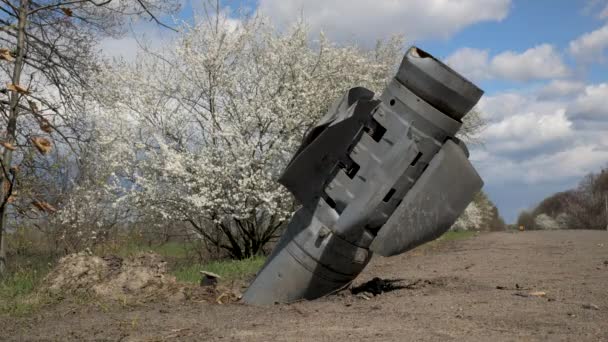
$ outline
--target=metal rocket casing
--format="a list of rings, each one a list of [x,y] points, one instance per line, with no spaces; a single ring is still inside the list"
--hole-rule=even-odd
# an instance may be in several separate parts
[[[468,160],[468,150],[455,136],[462,124],[461,120],[478,101],[483,93],[479,88],[424,51],[412,46],[406,54],[396,76],[378,99],[366,88],[353,88],[334,104],[316,126],[311,129],[278,181],[290,190],[302,206],[294,215],[281,239],[242,299],[253,304],[268,304],[318,298],[348,285],[367,266],[373,252],[386,256],[402,253],[439,236],[449,229],[484,184]]]

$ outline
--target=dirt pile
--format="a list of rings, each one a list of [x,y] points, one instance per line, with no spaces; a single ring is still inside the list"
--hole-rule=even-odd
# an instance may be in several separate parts
[[[143,305],[93,305],[66,303],[42,308],[40,312],[32,316],[10,315],[0,316],[0,341],[86,341],[91,340],[114,341],[277,341],[599,341],[608,341],[608,297],[605,292],[608,281],[608,231],[531,231],[512,233],[486,233],[469,239],[438,243],[422,252],[417,250],[389,258],[375,257],[356,282],[356,287],[363,291],[356,295],[347,290],[317,300],[262,307],[246,305],[201,305],[198,300],[175,302],[160,301]],[[379,291],[381,295],[362,299],[357,295]],[[210,303],[225,302],[218,294]],[[389,291],[393,286],[405,286],[402,290]],[[533,292],[546,292],[545,296],[532,295]],[[212,289],[193,285],[197,289]],[[527,293],[527,298],[515,293]]]
[[[166,262],[159,255],[152,253],[142,253],[125,259],[115,256],[100,257],[83,253],[76,253],[62,258],[54,269],[45,279],[45,290],[57,295],[75,294],[86,295],[94,295],[99,297],[119,300],[131,297],[148,297],[152,296],[156,298],[180,299],[184,298],[184,288],[176,283],[175,277],[168,274]]]

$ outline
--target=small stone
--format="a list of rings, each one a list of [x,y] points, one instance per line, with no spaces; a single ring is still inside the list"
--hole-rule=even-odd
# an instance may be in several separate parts
[[[588,304],[583,304],[582,307],[586,309],[595,310],[599,310],[599,306],[598,306],[594,304],[590,303]]]
[[[200,286],[212,286],[217,285],[218,281],[222,277],[217,274],[211,272],[205,271],[200,271],[200,272],[203,276],[200,283]]]
[[[370,294],[366,292],[363,292],[356,295],[358,296],[356,297],[364,299],[365,300],[369,300],[371,298]]]

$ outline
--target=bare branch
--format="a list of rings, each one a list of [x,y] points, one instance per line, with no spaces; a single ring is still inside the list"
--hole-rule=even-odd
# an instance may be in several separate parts
[[[178,32],[178,30],[172,27],[165,24],[158,19],[147,7],[143,2],[142,0],[137,0],[137,1],[147,14],[150,16],[151,20],[153,20],[159,25],[169,29],[175,32]]]

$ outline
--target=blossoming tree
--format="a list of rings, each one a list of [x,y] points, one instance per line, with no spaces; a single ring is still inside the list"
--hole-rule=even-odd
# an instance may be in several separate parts
[[[373,49],[364,49],[354,45],[335,45],[323,36],[313,40],[305,24],[297,23],[285,31],[276,30],[264,17],[230,19],[217,8],[214,14],[200,19],[194,25],[184,24],[174,45],[155,50],[144,48],[133,63],[120,62],[108,67],[100,75],[97,87],[100,101],[99,129],[105,130],[101,135],[112,147],[107,152],[107,165],[113,165],[114,192],[122,205],[129,207],[152,229],[185,224],[194,235],[223,250],[233,258],[245,258],[261,252],[266,244],[274,238],[296,207],[289,193],[275,181],[299,144],[304,132],[324,114],[332,102],[353,86],[364,86],[379,93],[394,74],[402,56],[403,44],[399,37],[380,42]]]

